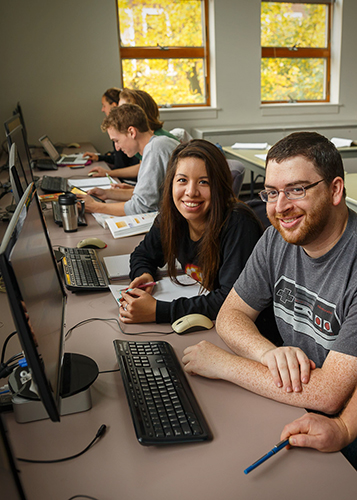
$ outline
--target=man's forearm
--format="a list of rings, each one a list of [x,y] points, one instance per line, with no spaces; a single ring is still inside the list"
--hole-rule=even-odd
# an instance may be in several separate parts
[[[94,212],[118,216],[122,216],[126,215],[125,212],[124,207],[125,203],[123,202],[116,202],[112,203],[98,203],[97,206],[91,211]]]
[[[225,367],[222,372],[224,379],[262,396],[275,400],[282,403],[323,412],[327,414],[334,414],[339,410],[353,389],[354,383],[350,384],[348,380],[341,381],[341,383],[327,383],[333,374],[327,375],[325,369],[315,369],[311,374],[310,382],[304,386],[301,392],[292,392],[288,393],[274,384],[270,371],[267,367],[256,361],[238,356],[232,355],[230,362],[225,364]],[[347,421],[350,422],[350,415],[353,413],[347,412]]]
[[[138,160],[138,164],[123,168],[111,170],[109,174],[113,177],[126,178],[133,178],[137,177],[139,171],[140,165],[139,161]]]

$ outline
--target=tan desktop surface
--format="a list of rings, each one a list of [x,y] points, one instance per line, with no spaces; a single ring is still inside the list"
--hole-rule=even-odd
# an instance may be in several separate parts
[[[327,454],[301,449],[283,450],[248,475],[242,471],[267,452],[279,441],[282,428],[287,423],[303,414],[304,410],[281,404],[256,395],[227,382],[191,376],[188,379],[213,433],[214,440],[207,443],[161,447],[143,447],[137,442],[120,374],[116,372],[100,374],[92,387],[92,409],[83,413],[62,417],[60,424],[48,420],[23,424],[16,423],[12,414],[7,414],[6,419],[16,456],[37,459],[51,459],[69,456],[80,451],[89,444],[102,424],[109,426],[106,435],[85,454],[77,459],[58,464],[18,464],[28,500],[66,500],[75,495],[88,495],[100,500],[183,500],[214,500],[281,499],[298,500],[302,498],[349,499],[357,480],[356,472],[340,453]],[[141,340],[162,339],[171,343],[181,360],[184,348],[206,338],[221,347],[227,348],[214,331],[187,334],[187,336],[150,334],[130,337],[121,333],[115,321],[94,321],[74,330],[64,346],[66,351],[88,355],[96,361],[100,371],[116,369],[117,365],[112,342],[117,338]],[[61,244],[73,246],[86,236],[96,236],[108,242],[108,248],[99,251],[99,256],[129,253],[138,243],[143,236],[115,240],[88,214],[89,226],[70,234],[55,225],[49,210],[46,215],[53,245]],[[110,292],[75,294],[69,292],[66,320],[66,330],[83,320],[90,318],[118,318],[118,308]],[[145,331],[170,331],[170,325],[125,325],[125,333]]]

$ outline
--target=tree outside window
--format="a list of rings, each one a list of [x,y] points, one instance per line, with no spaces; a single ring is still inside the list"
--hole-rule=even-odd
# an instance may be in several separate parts
[[[284,102],[330,102],[330,72],[331,40],[330,42],[332,0],[311,0],[310,3],[304,2],[299,3],[295,2],[286,3],[279,1],[269,2],[261,1],[261,44],[262,48],[261,71],[261,103]]]
[[[208,27],[208,0],[118,0],[118,17],[119,41],[123,87],[145,90],[155,99],[159,106],[167,107],[176,106],[206,106],[210,104],[209,93],[209,66],[207,25]]]

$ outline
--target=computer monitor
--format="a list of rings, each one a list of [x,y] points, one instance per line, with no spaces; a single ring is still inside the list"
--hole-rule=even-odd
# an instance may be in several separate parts
[[[27,183],[25,175],[17,153],[16,143],[13,143],[10,150],[9,157],[9,166],[10,180],[12,191],[14,198],[16,204],[18,204],[24,193],[27,187]]]
[[[13,112],[13,115],[18,115],[20,119],[21,124],[23,128],[24,135],[27,142],[28,138],[27,131],[24,119],[24,117],[20,103],[21,102],[18,102]]]
[[[8,438],[8,433],[0,413],[0,481],[2,497],[7,500],[26,500],[25,494],[22,486],[16,466],[10,442]]]
[[[19,337],[37,393],[52,421],[60,421],[60,401],[61,371],[63,359],[65,308],[66,304],[66,295],[54,256],[34,185],[32,182],[19,202],[2,241],[0,249],[0,268],[4,281],[12,314]]]
[[[6,125],[11,121],[9,120],[5,122],[5,130],[8,130],[7,134],[8,147],[10,152],[12,144],[16,143],[17,150],[19,157],[24,173],[27,184],[28,186],[34,180],[31,165],[31,158],[28,151],[27,142],[24,137],[22,125],[20,124],[12,128]]]

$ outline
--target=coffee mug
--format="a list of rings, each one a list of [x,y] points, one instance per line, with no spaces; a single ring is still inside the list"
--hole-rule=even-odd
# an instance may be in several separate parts
[[[80,212],[83,216],[85,208],[84,200],[78,200],[75,194],[69,192],[59,196],[58,200],[63,227],[65,232],[72,232],[77,231],[78,227],[78,202],[81,206]]]

